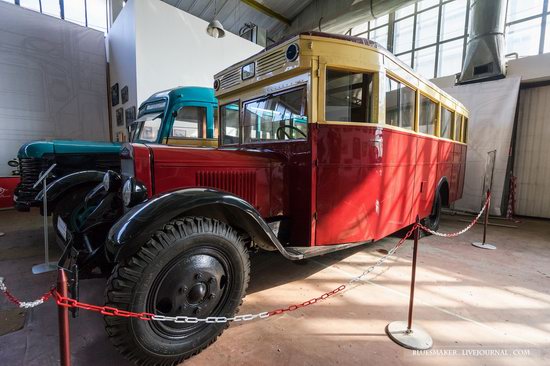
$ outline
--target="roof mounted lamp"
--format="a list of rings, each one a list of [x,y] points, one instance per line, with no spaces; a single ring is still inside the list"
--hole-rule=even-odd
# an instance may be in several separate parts
[[[215,0],[215,5],[214,18],[209,24],[207,28],[207,32],[211,37],[216,38],[223,38],[225,35],[225,31],[223,26],[220,21],[216,19],[217,15],[216,1]]]

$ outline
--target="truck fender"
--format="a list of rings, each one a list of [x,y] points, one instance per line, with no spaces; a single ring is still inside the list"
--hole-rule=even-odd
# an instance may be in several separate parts
[[[202,216],[217,219],[225,222],[232,226],[249,234],[254,242],[259,242],[263,245],[276,248],[288,259],[300,259],[287,252],[274,233],[255,208],[249,203],[241,198],[229,193],[207,188],[188,188],[160,195],[132,208],[112,226],[107,237],[106,250],[109,259],[118,262],[136,253],[154,234],[158,230],[173,219],[184,216]]]
[[[89,183],[97,184],[102,182],[105,172],[90,170],[85,171],[81,171],[69,174],[58,179],[48,184],[46,188],[48,204],[57,202],[67,191],[83,184],[91,184]],[[42,189],[36,196],[35,200],[42,202],[44,194]],[[47,211],[51,211],[50,206]]]

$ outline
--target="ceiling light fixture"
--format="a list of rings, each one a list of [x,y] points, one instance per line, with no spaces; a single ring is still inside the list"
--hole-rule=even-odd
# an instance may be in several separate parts
[[[223,38],[225,35],[225,31],[220,21],[216,19],[217,15],[217,1],[215,1],[215,5],[214,18],[209,24],[207,28],[207,32],[211,37],[216,38]]]

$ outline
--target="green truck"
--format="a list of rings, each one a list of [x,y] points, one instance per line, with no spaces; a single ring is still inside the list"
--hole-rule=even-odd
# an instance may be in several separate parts
[[[29,211],[31,207],[41,207],[41,201],[36,198],[42,186],[33,187],[40,174],[49,168],[52,164],[56,164],[49,181],[53,182],[48,189],[49,213],[70,209],[66,206],[83,199],[88,192],[103,179],[103,174],[98,173],[110,170],[120,172],[120,143],[64,140],[53,140],[51,141],[31,141],[20,147],[18,154],[18,165],[20,176],[20,182],[14,192],[14,205],[18,211]],[[154,94],[141,104],[137,120],[129,126],[129,141],[138,142],[192,146],[217,146],[215,119],[217,104],[213,89],[202,87],[179,87]],[[70,174],[89,170],[89,174],[80,174],[76,179],[71,179]],[[61,200],[62,196],[69,199]]]

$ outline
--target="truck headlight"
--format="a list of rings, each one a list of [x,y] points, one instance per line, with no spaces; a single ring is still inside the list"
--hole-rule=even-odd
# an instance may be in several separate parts
[[[122,193],[123,204],[127,207],[131,204],[132,199],[133,183],[132,179],[128,179],[124,184],[123,186]]]

